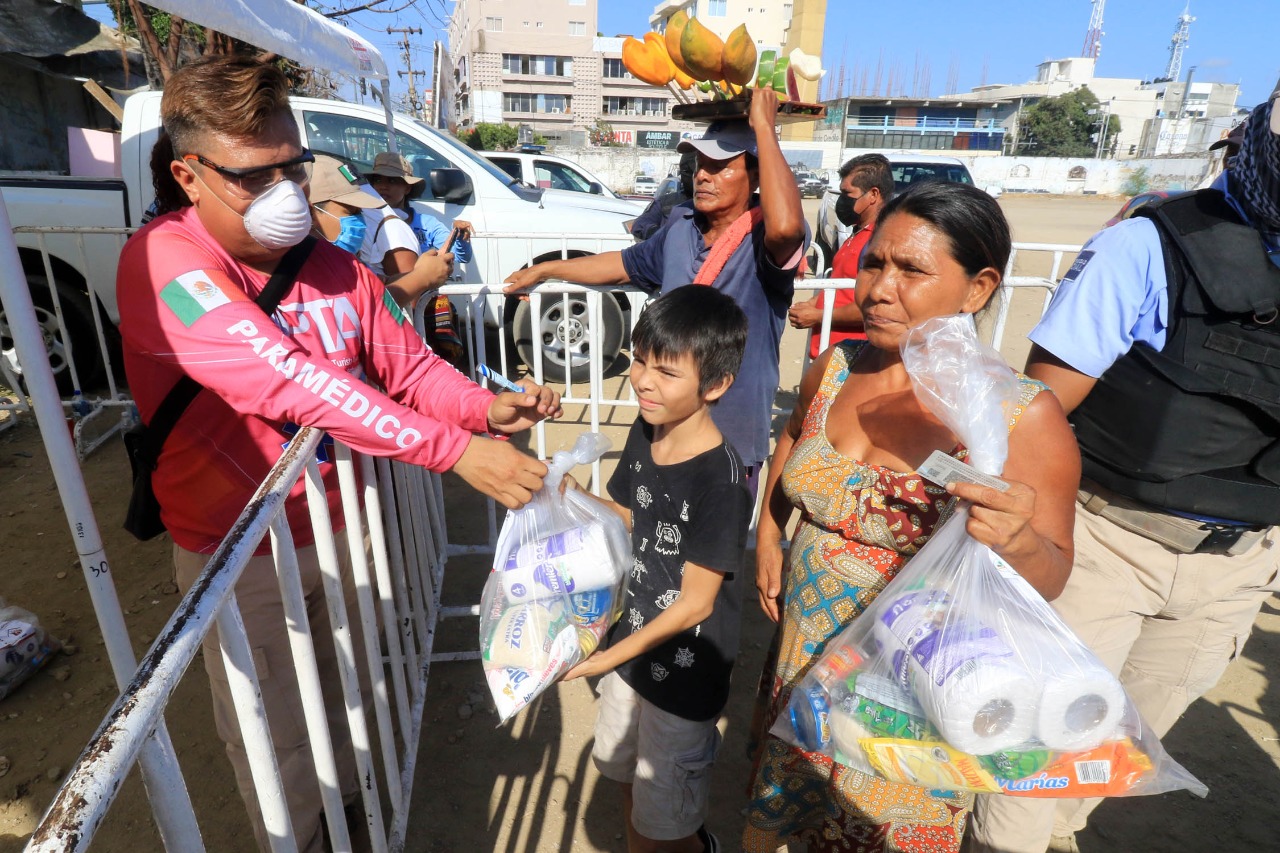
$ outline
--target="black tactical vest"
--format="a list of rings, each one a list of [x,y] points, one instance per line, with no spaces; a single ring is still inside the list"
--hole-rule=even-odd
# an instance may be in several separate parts
[[[1085,476],[1113,491],[1155,507],[1255,524],[1280,524],[1280,271],[1268,258],[1259,233],[1244,223],[1219,190],[1205,190],[1146,205],[1135,214],[1151,218],[1160,234],[1168,283],[1169,328],[1162,353],[1137,343],[1108,370],[1070,417],[1079,442]]]

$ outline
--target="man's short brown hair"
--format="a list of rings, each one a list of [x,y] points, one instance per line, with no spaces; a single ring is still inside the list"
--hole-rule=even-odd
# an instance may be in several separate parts
[[[161,121],[172,142],[174,154],[178,157],[194,152],[201,135],[211,133],[238,138],[251,138],[263,133],[274,120],[289,113],[287,77],[276,67],[243,54],[200,59],[182,67],[167,81],[161,103]]]
[[[852,185],[866,192],[873,188],[879,188],[882,198],[886,201],[893,195],[894,183],[890,163],[884,155],[872,153],[858,156],[846,162],[839,170],[841,180],[852,174]]]

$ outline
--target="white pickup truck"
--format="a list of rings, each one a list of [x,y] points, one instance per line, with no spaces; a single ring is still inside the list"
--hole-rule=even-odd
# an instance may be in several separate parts
[[[461,273],[461,282],[495,284],[526,264],[556,257],[563,251],[572,257],[619,249],[631,243],[629,224],[643,208],[623,199],[526,187],[455,139],[409,117],[396,114],[394,124],[398,148],[428,185],[415,206],[446,223],[463,218],[475,226],[474,258]],[[40,176],[0,175],[0,190],[14,227],[136,227],[153,198],[149,156],[159,132],[160,92],[143,92],[127,99],[122,123],[121,150],[123,180]],[[88,300],[95,299],[109,321],[118,322],[114,283],[121,237],[86,233],[20,233],[15,234],[54,366],[64,390],[70,393],[65,347],[53,309],[40,248],[44,242],[79,377],[86,391],[102,378],[103,366]],[[331,100],[298,98],[291,100],[304,145],[313,151],[337,154],[368,168],[377,153],[388,149],[385,112],[378,108]],[[587,377],[588,365],[581,339],[566,339],[574,325],[563,321],[563,300],[545,300],[544,317],[532,318],[528,303],[498,296],[487,298],[486,323],[493,327],[502,315],[523,359],[531,364],[534,342],[540,340],[548,368],[570,362],[575,380]],[[604,349],[614,354],[622,346],[627,328],[628,300],[604,299]],[[12,344],[0,315],[0,346],[10,356]],[[569,309],[585,313],[585,300],[578,300]],[[107,329],[109,346],[115,329]]]

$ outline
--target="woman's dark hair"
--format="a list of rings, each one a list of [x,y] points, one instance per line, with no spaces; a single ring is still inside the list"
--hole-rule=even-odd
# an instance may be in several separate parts
[[[152,175],[152,180],[156,203],[156,214],[160,215],[178,210],[192,204],[172,174],[170,164],[175,158],[171,140],[167,133],[162,130],[151,152],[149,163]]]
[[[914,184],[884,206],[877,218],[877,228],[894,214],[905,213],[926,221],[947,236],[951,249],[950,254],[971,277],[988,267],[993,268],[1003,277],[1010,256],[1012,241],[1008,223],[1000,207],[989,194],[971,185],[949,182],[932,181],[921,184]]]
[[[674,359],[687,354],[692,356],[699,374],[699,394],[703,393],[739,371],[746,346],[748,323],[746,315],[733,299],[709,286],[687,285],[668,292],[649,304],[640,317],[632,334],[632,351],[643,358]]]

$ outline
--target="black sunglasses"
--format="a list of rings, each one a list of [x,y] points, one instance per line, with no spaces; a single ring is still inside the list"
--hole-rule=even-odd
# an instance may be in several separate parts
[[[222,177],[231,191],[246,198],[255,198],[283,180],[289,180],[299,184],[307,183],[310,179],[315,158],[308,149],[304,149],[302,154],[287,161],[258,167],[238,168],[221,166],[198,154],[191,153],[183,155],[183,161],[193,160],[214,171]]]

